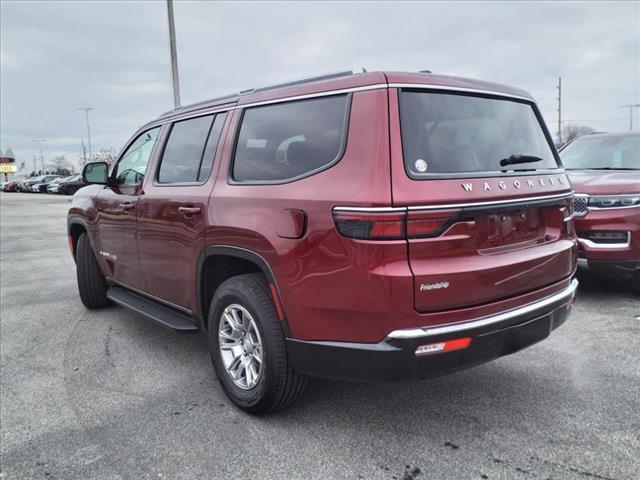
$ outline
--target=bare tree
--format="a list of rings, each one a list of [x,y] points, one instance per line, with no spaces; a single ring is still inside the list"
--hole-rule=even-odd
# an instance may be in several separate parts
[[[70,165],[64,154],[54,157],[53,162],[55,173],[59,175],[67,176],[70,172]]]
[[[563,139],[565,144],[577,138],[594,132],[595,130],[588,126],[582,126],[578,125],[566,124],[563,128]]]
[[[91,161],[96,162],[106,162],[110,167],[114,164],[117,158],[117,152],[112,148],[102,148],[97,154],[93,154]]]

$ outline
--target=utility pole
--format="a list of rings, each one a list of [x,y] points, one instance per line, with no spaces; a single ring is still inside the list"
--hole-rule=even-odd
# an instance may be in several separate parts
[[[633,109],[636,108],[640,108],[640,104],[628,104],[626,105],[622,105],[621,108],[629,108],[629,130],[632,131],[633,129]]]
[[[562,90],[561,77],[558,77],[558,87],[557,85],[558,93],[558,98],[557,96],[558,106],[557,110],[558,112],[558,131],[557,135],[558,139],[558,147],[562,146],[562,123],[561,108]]]
[[[90,135],[89,116],[89,111],[92,110],[92,107],[79,107],[78,110],[85,110],[86,126],[87,128],[88,142],[89,158],[91,158],[92,154]],[[86,162],[86,157],[85,160]]]
[[[174,101],[174,107],[177,108],[180,106],[180,95],[179,86],[178,65],[176,44],[175,29],[173,6],[173,0],[167,0],[167,6],[169,29],[170,50],[172,74],[172,78]]]
[[[83,157],[84,164],[85,166],[88,162],[87,161],[87,155],[86,148],[84,143],[84,139],[81,140],[81,145]]]
[[[41,160],[42,172],[44,175],[45,169],[45,165],[43,149],[43,144],[47,141],[44,139],[33,139],[32,142],[38,143],[40,146],[40,154]],[[34,167],[35,165],[35,154],[34,156]]]

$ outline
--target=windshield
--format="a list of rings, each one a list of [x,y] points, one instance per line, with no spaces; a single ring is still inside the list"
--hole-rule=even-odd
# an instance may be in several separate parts
[[[640,134],[602,136],[585,136],[575,140],[564,148],[560,153],[563,164],[567,169],[640,169]]]
[[[427,178],[436,174],[470,174],[491,172],[498,174],[515,171],[558,168],[552,149],[531,104],[516,101],[450,93],[435,93],[422,91],[402,90],[400,97],[400,113],[404,159],[407,173],[413,178]],[[526,163],[501,166],[500,161],[516,155],[531,157]]]

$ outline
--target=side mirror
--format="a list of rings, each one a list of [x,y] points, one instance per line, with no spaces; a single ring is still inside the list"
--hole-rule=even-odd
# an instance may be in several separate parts
[[[106,185],[108,182],[108,164],[105,162],[95,162],[86,164],[83,169],[82,176],[83,181],[88,184],[99,184]]]

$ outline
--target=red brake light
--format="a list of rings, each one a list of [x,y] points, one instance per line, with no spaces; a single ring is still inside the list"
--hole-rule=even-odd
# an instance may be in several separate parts
[[[387,212],[376,212],[334,211],[333,215],[336,226],[338,230],[343,236],[351,238],[369,240],[396,240],[405,238],[405,213]]]
[[[418,212],[408,212],[407,225],[407,234],[409,238],[435,237],[440,235],[451,225],[459,212],[455,210],[440,210],[433,212],[426,211]]]
[[[423,211],[411,211],[401,208],[396,211],[376,211],[372,212],[352,210],[334,210],[333,216],[337,229],[341,235],[350,238],[369,240],[392,240],[412,238],[426,238],[439,236],[455,221],[459,212],[455,210],[439,210],[435,212]]]

